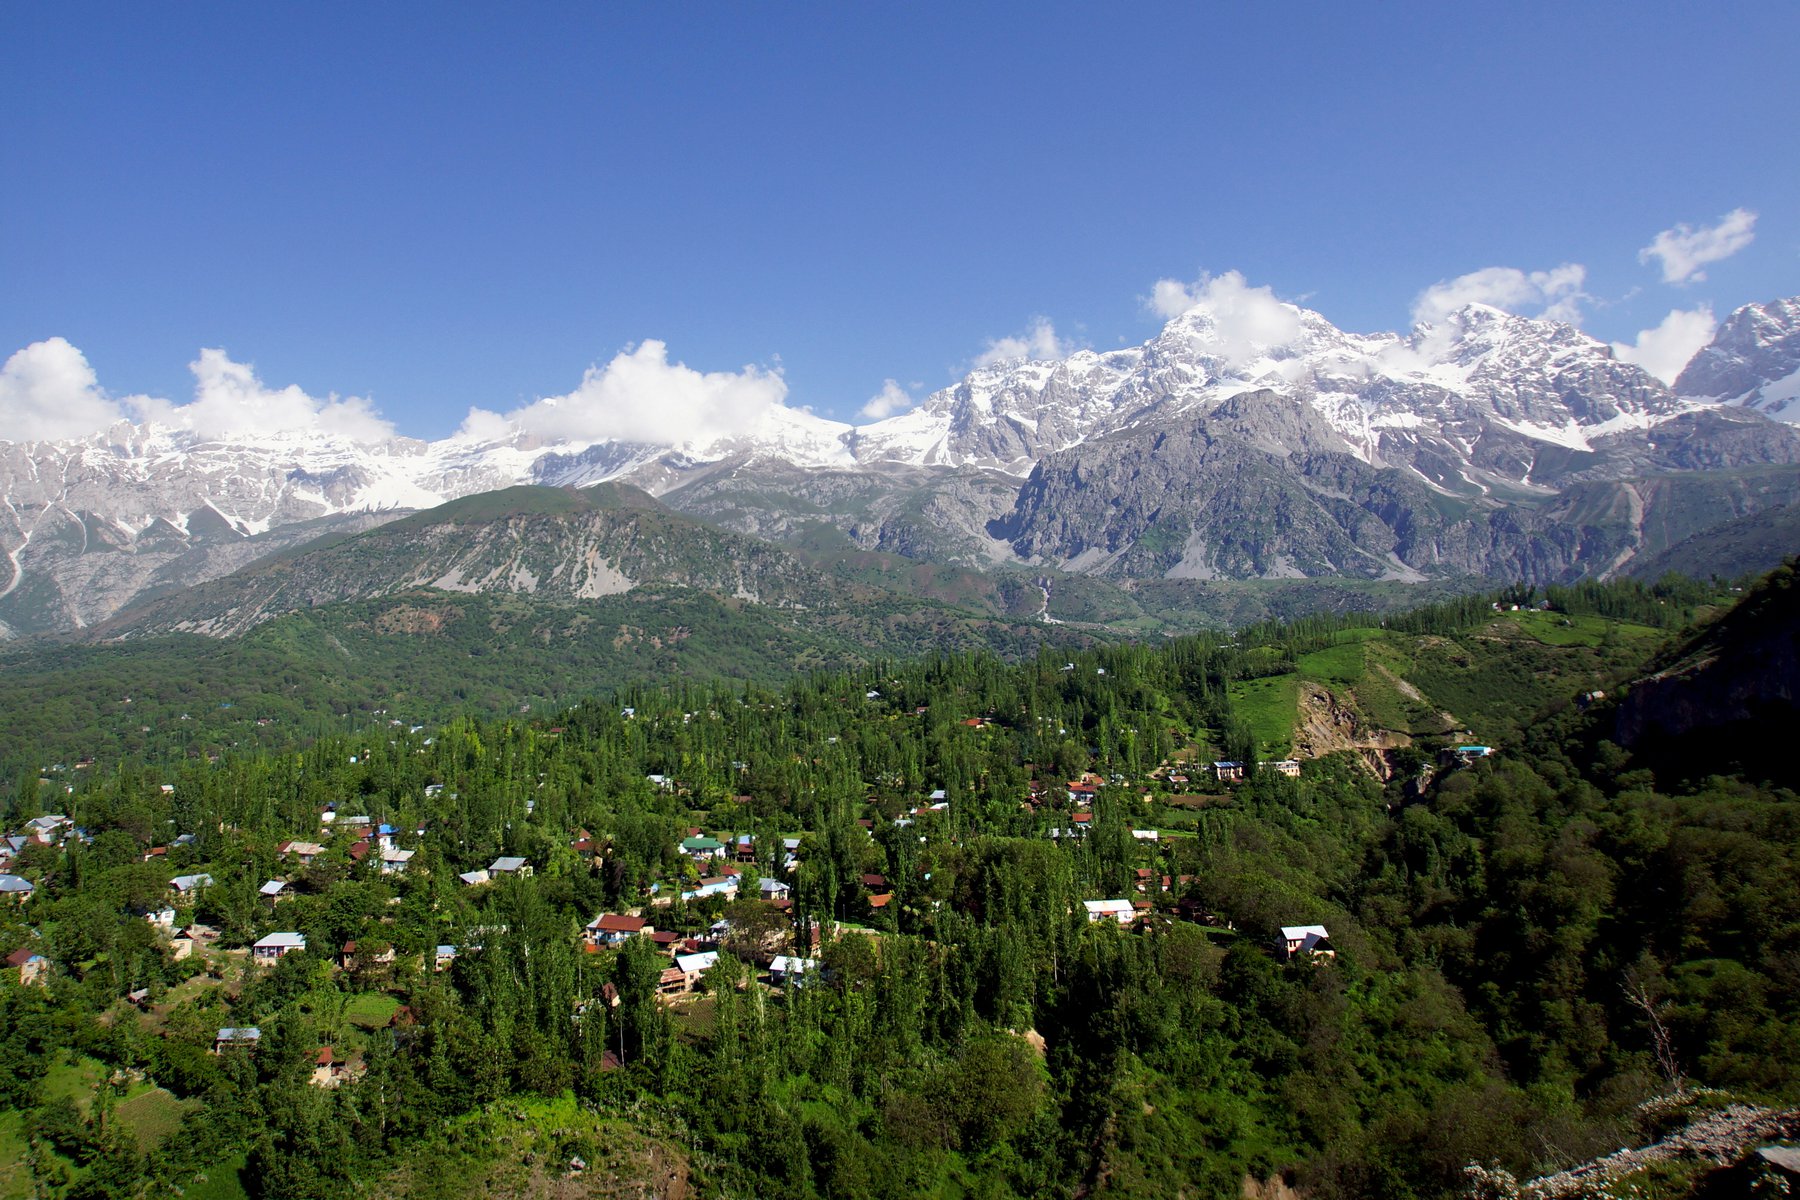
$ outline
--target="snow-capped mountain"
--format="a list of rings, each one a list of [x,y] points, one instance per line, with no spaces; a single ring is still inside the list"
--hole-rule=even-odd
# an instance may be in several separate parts
[[[1480,447],[1483,436],[1512,434],[1526,442],[1590,452],[1596,439],[1627,430],[1644,430],[1696,407],[1635,366],[1616,360],[1608,346],[1563,323],[1519,317],[1482,305],[1467,306],[1436,327],[1421,324],[1410,336],[1346,334],[1314,312],[1271,302],[1272,310],[1250,338],[1202,308],[1180,315],[1144,346],[1105,353],[1083,351],[1061,361],[1008,364],[979,369],[956,386],[929,397],[918,409],[856,431],[850,443],[859,461],[922,465],[975,465],[1025,475],[1043,456],[1113,432],[1183,417],[1245,391],[1268,389],[1316,409],[1364,461],[1412,464],[1423,445],[1465,460],[1479,473],[1529,485],[1533,455]]]
[[[80,627],[101,620],[138,594],[207,579],[297,540],[518,483],[580,486],[623,479],[690,511],[757,533],[786,536],[801,508],[865,545],[986,563],[1034,556],[996,533],[1024,480],[1050,458],[1113,437],[1196,421],[1246,392],[1274,397],[1306,420],[1257,419],[1249,444],[1272,454],[1346,455],[1374,470],[1398,470],[1434,494],[1484,502],[1548,496],[1571,484],[1665,471],[1800,462],[1800,438],[1757,413],[1800,419],[1800,299],[1739,309],[1671,389],[1574,327],[1475,304],[1407,334],[1347,334],[1317,313],[1259,295],[1248,309],[1191,308],[1139,347],[985,366],[903,414],[857,428],[774,403],[729,434],[710,433],[681,444],[547,441],[513,428],[428,442],[398,437],[376,445],[315,434],[211,439],[186,431],[122,423],[80,440],[0,444],[0,544],[11,564],[0,586],[0,634]]]
[[[1775,419],[1800,425],[1800,297],[1741,306],[1721,325],[1712,342],[1694,357],[1676,380],[1674,389],[1683,396],[1756,409]]]

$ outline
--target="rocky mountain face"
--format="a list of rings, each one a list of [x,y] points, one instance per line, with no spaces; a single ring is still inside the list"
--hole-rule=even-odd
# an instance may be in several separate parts
[[[1499,502],[1491,496],[1446,494],[1412,470],[1371,464],[1350,453],[1323,419],[1268,391],[1234,396],[1188,421],[1113,435],[1046,458],[1022,487],[1013,511],[989,527],[1023,557],[1075,571],[1133,578],[1274,578],[1346,576],[1411,580],[1456,575],[1551,582],[1617,571],[1640,555],[1655,554],[1698,529],[1800,500],[1800,472],[1789,467],[1662,474],[1639,479],[1580,481],[1543,500]]]
[[[1800,297],[1740,307],[1721,325],[1712,342],[1695,356],[1674,383],[1679,395],[1751,408],[1788,423],[1800,423]]]
[[[709,527],[665,508],[639,490],[614,484],[582,490],[519,487],[468,497],[352,535],[324,538],[187,591],[142,601],[121,612],[99,631],[109,637],[184,632],[232,637],[284,613],[326,604],[372,599],[425,588],[462,593],[510,593],[566,602],[620,594],[643,585],[666,584],[699,589],[754,603],[794,607],[818,598],[825,586],[817,572],[772,543]]]
[[[1730,487],[1642,482],[1656,476],[1787,469],[1800,465],[1800,434],[1764,414],[1789,415],[1800,356],[1800,299],[1740,309],[1671,389],[1572,327],[1473,305],[1407,335],[1344,333],[1316,313],[1270,300],[1255,321],[1196,307],[1140,347],[983,367],[909,412],[856,429],[776,405],[735,433],[685,445],[544,443],[526,434],[370,444],[296,437],[229,443],[127,424],[67,443],[0,443],[0,542],[11,567],[0,587],[0,637],[89,626],[145,595],[218,576],[331,528],[356,529],[455,499],[523,483],[583,486],[612,479],[633,484],[696,516],[755,537],[798,542],[827,527],[866,549],[985,569],[1010,564],[1145,579],[1349,575],[1403,579],[1485,574],[1545,579],[1616,570],[1666,544],[1665,525],[1692,534],[1792,499],[1780,481]],[[1566,528],[1565,517],[1612,511],[1592,527]]]
[[[1243,391],[1269,390],[1315,411],[1364,461],[1415,467],[1438,484],[1472,492],[1493,481],[1529,483],[1540,446],[1590,451],[1593,439],[1627,430],[1646,430],[1693,407],[1639,368],[1616,360],[1607,346],[1564,324],[1518,317],[1481,304],[1465,307],[1438,327],[1421,326],[1410,336],[1345,334],[1316,313],[1283,305],[1248,336],[1199,308],[1177,317],[1145,346],[1106,353],[1080,352],[1058,362],[1008,364],[979,369],[957,386],[928,398],[917,410],[855,431],[850,446],[861,462],[899,461],[917,465],[980,465],[1023,475],[1044,456],[1123,429],[1167,423]]]

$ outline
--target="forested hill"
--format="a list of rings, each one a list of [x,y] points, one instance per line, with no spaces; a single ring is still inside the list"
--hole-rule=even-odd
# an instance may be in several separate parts
[[[1708,758],[1780,778],[1793,776],[1792,757],[1783,737],[1771,736],[1800,700],[1800,602],[1796,598],[1798,560],[1791,559],[1748,590],[1734,609],[1658,660],[1655,672],[1635,685],[1619,710],[1617,740],[1635,750],[1668,761]]]
[[[304,749],[8,778],[8,827],[32,833],[7,870],[34,890],[0,917],[14,983],[0,985],[0,1139],[18,1148],[0,1194],[408,1197],[514,1194],[741,1196],[1237,1196],[1278,1176],[1310,1198],[1460,1195],[1469,1162],[1538,1175],[1655,1134],[1673,1110],[1800,1101],[1800,806],[1791,790],[1754,778],[1651,766],[1611,740],[1618,696],[1703,607],[1701,591],[1623,583],[1458,602],[1387,621],[1323,619],[1171,643],[1046,654],[1020,667],[980,655],[808,675],[785,685],[637,686],[557,715],[320,738]],[[1690,1163],[1641,1182],[1681,1195],[1701,1169]]]
[[[860,666],[883,657],[915,657],[931,646],[1027,658],[1043,645],[1082,649],[1105,637],[1083,626],[1042,624],[865,589],[836,609],[786,610],[683,587],[661,586],[569,604],[516,595],[470,594],[421,589],[290,613],[230,640],[183,634],[96,645],[21,644],[0,655],[0,722],[12,732],[11,753],[29,750],[34,767],[92,759],[101,763],[290,746],[372,725],[438,723],[463,714],[486,719],[523,711],[545,711],[630,683],[739,678],[772,685],[806,670]]]

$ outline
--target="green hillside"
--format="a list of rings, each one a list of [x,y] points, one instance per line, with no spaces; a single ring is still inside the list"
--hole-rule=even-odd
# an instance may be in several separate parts
[[[1792,581],[1774,577],[1703,635],[1683,634],[1711,611],[1705,588],[1620,583],[1455,602],[1388,619],[1322,617],[1170,642],[1047,653],[1010,666],[985,652],[811,673],[774,687],[661,679],[570,709],[398,731],[385,726],[286,747],[67,774],[47,785],[18,770],[0,777],[10,827],[52,809],[87,832],[27,849],[11,866],[37,893],[0,911],[0,952],[28,949],[49,964],[45,987],[0,980],[0,1144],[12,1149],[0,1194],[284,1200],[352,1195],[469,1200],[477,1196],[1239,1197],[1292,1187],[1321,1200],[1420,1200],[1461,1195],[1471,1162],[1521,1178],[1560,1170],[1736,1103],[1800,1103],[1800,993],[1789,986],[1800,903],[1792,776],[1764,782],[1716,761],[1670,767],[1613,743],[1615,701],[1674,653],[1728,662],[1795,620]],[[1386,780],[1354,746],[1231,784],[1205,780],[1197,756],[1245,737],[1250,683],[1287,696],[1297,738],[1322,703],[1333,724],[1432,739],[1426,719],[1447,704],[1501,753],[1433,772],[1395,746]],[[674,939],[719,939],[717,961],[690,979],[649,936],[589,950],[580,931],[600,914],[635,914]],[[740,881],[780,880],[787,904],[689,890],[726,864],[689,855],[751,838]],[[219,936],[184,959],[136,912],[166,903]],[[390,638],[429,638],[450,597],[413,597]],[[1704,1166],[1630,1176],[1644,1196],[1687,1196]],[[271,966],[252,966],[249,946],[273,931],[299,932],[307,946]],[[1276,935],[1291,925],[1327,927],[1315,951],[1276,951]],[[411,854],[403,871],[382,870],[376,822]],[[212,1053],[219,1029],[249,1027],[258,1043]],[[1090,920],[1083,902],[1122,899],[1127,920]],[[463,882],[513,855],[533,873]],[[204,871],[213,883],[176,898],[169,878]],[[322,1046],[344,1070],[313,1087]]]
[[[23,644],[0,656],[0,713],[16,753],[29,747],[41,766],[60,760],[139,758],[291,744],[375,722],[438,723],[460,713],[490,716],[560,704],[629,684],[730,679],[772,682],[809,669],[852,666],[883,658],[984,649],[1017,659],[1045,645],[1091,646],[1096,636],[1073,627],[1031,625],[875,593],[864,603],[820,611],[773,608],[672,586],[573,603],[544,601],[527,596],[418,591],[309,609],[266,622],[239,639],[216,639],[187,634],[96,645]]]
[[[1544,612],[1508,605],[1470,622],[1430,632],[1417,631],[1418,619],[1347,627],[1288,645],[1266,644],[1248,650],[1244,677],[1230,684],[1234,710],[1255,735],[1259,758],[1357,748],[1384,756],[1414,744],[1436,750],[1456,738],[1494,745],[1516,743],[1535,718],[1582,695],[1613,686],[1668,640],[1670,630],[1641,622],[1663,618],[1661,613],[1646,613],[1640,621],[1613,619],[1593,613]]]

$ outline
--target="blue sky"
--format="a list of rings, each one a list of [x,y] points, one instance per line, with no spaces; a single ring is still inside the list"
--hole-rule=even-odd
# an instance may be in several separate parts
[[[1483,13],[1471,6],[969,5],[581,4],[498,9],[451,5],[11,5],[0,11],[0,271],[0,357],[52,337],[78,346],[107,394],[191,399],[201,349],[219,347],[269,388],[360,397],[407,435],[444,436],[474,407],[503,412],[576,388],[586,369],[650,339],[701,372],[779,372],[787,403],[848,420],[891,379],[915,397],[952,382],[1000,338],[1109,348],[1153,335],[1155,283],[1233,271],[1352,330],[1406,329],[1426,288],[1486,268],[1508,268],[1521,312],[1560,303],[1597,337],[1629,343],[1670,314],[1800,293],[1800,156],[1794,155],[1800,5],[1520,5]],[[1658,234],[1686,225],[1704,262],[1640,258]]]

